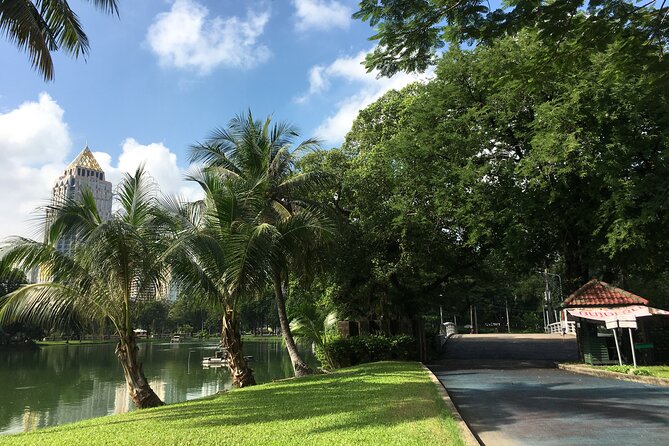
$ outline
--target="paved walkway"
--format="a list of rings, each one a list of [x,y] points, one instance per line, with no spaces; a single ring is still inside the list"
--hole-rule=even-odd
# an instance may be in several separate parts
[[[452,341],[447,350],[449,357],[429,366],[444,384],[467,424],[484,444],[490,446],[520,445],[537,446],[562,445],[614,445],[618,446],[639,445],[669,445],[669,388],[586,376],[551,368],[553,356],[559,360],[574,353],[571,347],[554,337],[506,338],[502,335],[484,338],[475,336],[462,336]]]

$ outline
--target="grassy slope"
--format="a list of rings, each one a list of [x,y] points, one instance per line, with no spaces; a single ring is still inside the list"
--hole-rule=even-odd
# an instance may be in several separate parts
[[[0,437],[0,444],[29,445],[207,445],[237,444],[242,445],[341,445],[364,444],[421,445],[462,445],[457,426],[450,417],[433,384],[418,363],[383,362],[343,369],[335,373],[281,381],[233,391],[226,394],[159,408],[100,418],[9,437]]]

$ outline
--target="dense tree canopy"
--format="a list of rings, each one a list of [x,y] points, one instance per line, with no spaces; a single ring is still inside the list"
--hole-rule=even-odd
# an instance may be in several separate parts
[[[666,220],[667,155],[667,86],[664,73],[651,70],[640,72],[641,60],[623,62],[612,56],[620,48],[617,42],[603,52],[568,40],[575,52],[571,57],[559,57],[541,42],[537,30],[529,30],[472,51],[450,50],[437,68],[437,79],[429,85],[411,116],[417,121],[401,142],[413,151],[420,150],[432,152],[434,170],[452,178],[454,187],[437,189],[457,220],[468,229],[469,244],[503,249],[517,262],[522,258],[534,265],[558,260],[563,262],[567,279],[574,287],[596,274],[611,279],[631,265],[647,262],[664,245]]]
[[[579,0],[546,1],[536,0],[516,0],[504,2],[502,8],[483,0],[362,0],[354,17],[370,23],[377,30],[370,40],[378,40],[378,46],[367,58],[366,65],[369,70],[378,69],[382,75],[388,76],[400,71],[423,71],[438,59],[440,50],[448,43],[468,42],[488,45],[505,36],[513,35],[525,28],[535,28],[544,43],[556,49],[569,39],[576,40],[581,44],[601,48],[618,39],[626,39],[632,52],[645,51],[645,45],[665,47],[669,33],[668,6],[665,1]]]
[[[669,267],[667,260],[668,152],[667,78],[656,62],[662,60],[662,48],[655,46],[636,53],[624,48],[630,42],[616,39],[603,48],[582,44],[579,39],[564,39],[560,54],[544,43],[540,29],[527,29],[468,50],[453,47],[444,54],[430,83],[413,85],[399,92],[391,91],[359,114],[341,149],[303,160],[305,170],[313,162],[336,178],[339,186],[318,198],[329,201],[342,217],[341,239],[333,250],[330,294],[342,312],[353,315],[406,314],[423,311],[427,305],[456,298],[460,304],[509,300],[523,301],[533,293],[538,299],[544,283],[537,271],[547,268],[560,274],[566,294],[594,276],[625,286],[645,284],[644,290],[657,297]]]

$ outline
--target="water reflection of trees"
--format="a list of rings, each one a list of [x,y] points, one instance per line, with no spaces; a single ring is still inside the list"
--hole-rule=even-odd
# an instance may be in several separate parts
[[[125,411],[132,408],[129,402],[125,383],[120,372],[120,366],[112,353],[115,344],[50,346],[36,350],[3,350],[0,356],[0,400],[0,433],[19,425],[26,429],[42,427]],[[202,369],[201,358],[212,354],[216,344],[156,344],[140,344],[140,358],[153,373],[147,376],[153,388],[165,402],[171,403],[208,395],[231,387],[230,373],[226,368]],[[247,342],[244,351],[255,358],[252,366],[259,383],[292,376],[292,364],[281,342]],[[306,359],[311,365],[315,365],[315,359],[305,350]]]

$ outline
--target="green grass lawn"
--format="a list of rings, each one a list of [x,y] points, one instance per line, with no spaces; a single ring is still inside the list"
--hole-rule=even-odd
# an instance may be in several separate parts
[[[644,366],[638,367],[638,370],[649,372],[647,373],[643,373],[643,375],[656,377],[663,378],[669,378],[669,366],[665,365],[659,366]],[[620,371],[616,370],[620,367],[612,366],[593,366],[593,368],[604,370],[617,372],[622,373],[630,373],[626,370],[633,368],[630,366],[623,366],[624,370]]]
[[[399,445],[464,445],[457,427],[426,373],[418,363],[394,362],[381,362],[343,369],[335,373],[273,382],[198,400],[158,408],[99,418],[13,436],[0,437],[0,445],[202,445],[367,445],[376,444]]]

